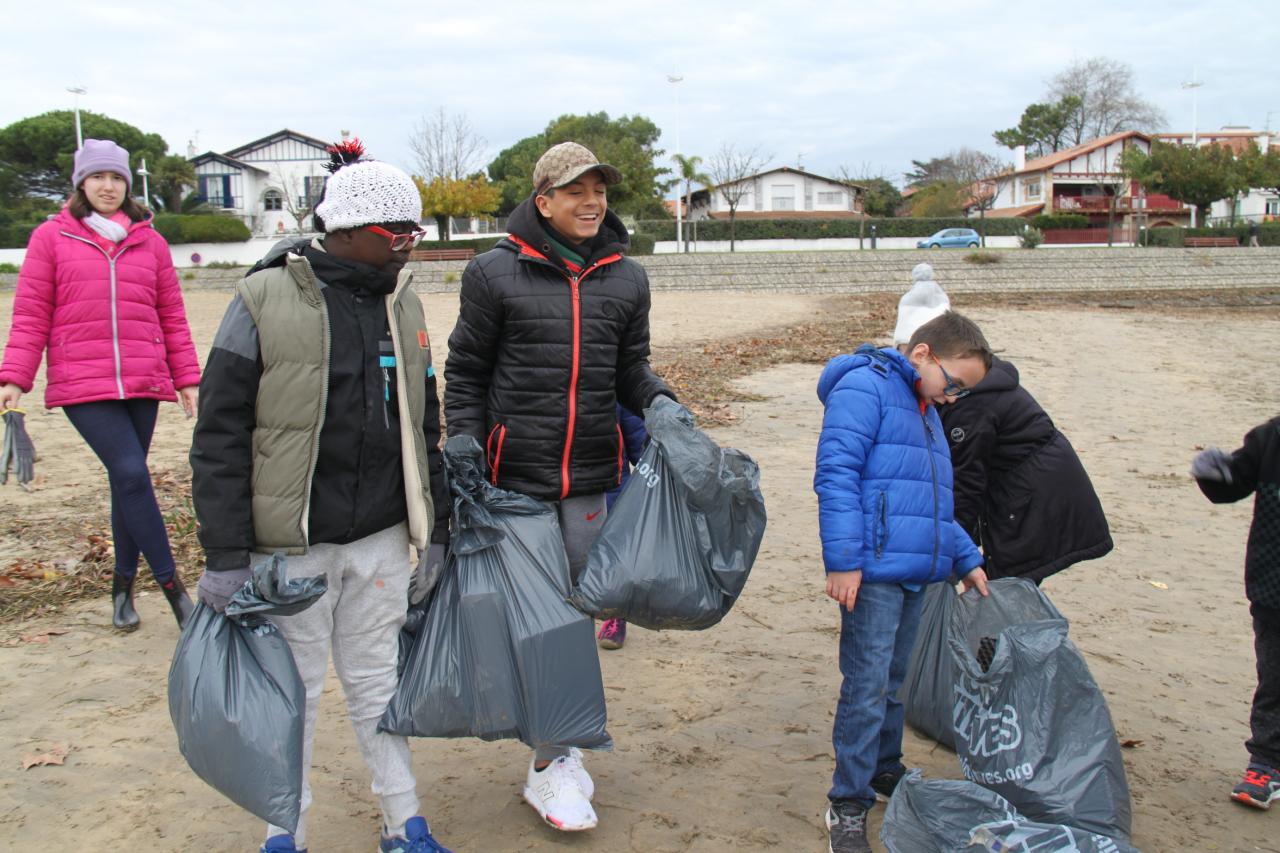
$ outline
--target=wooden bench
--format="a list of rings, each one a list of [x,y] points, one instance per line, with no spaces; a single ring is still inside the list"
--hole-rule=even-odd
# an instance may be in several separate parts
[[[1206,237],[1188,236],[1184,238],[1184,246],[1187,248],[1206,248],[1229,247],[1238,247],[1239,243],[1238,238],[1234,237]]]
[[[475,255],[475,249],[414,249],[410,255],[410,261],[463,261],[472,259]]]

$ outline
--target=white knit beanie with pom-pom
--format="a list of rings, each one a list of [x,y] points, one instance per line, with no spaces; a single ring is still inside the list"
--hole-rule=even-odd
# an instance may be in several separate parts
[[[339,168],[328,180],[323,199],[314,211],[323,222],[326,232],[362,227],[367,225],[406,222],[418,223],[421,219],[422,203],[418,188],[407,173],[387,163],[369,160],[357,162]]]
[[[950,301],[940,285],[935,281],[932,267],[926,263],[920,263],[912,270],[913,286],[900,300],[893,340],[895,346],[908,343],[916,330],[924,324],[950,310]]]

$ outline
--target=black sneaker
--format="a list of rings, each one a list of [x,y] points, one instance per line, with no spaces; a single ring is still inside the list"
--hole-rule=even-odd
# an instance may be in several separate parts
[[[855,802],[843,801],[831,801],[826,816],[826,822],[829,833],[829,853],[872,853],[866,834],[866,824],[867,808]]]
[[[906,768],[900,764],[896,769],[876,775],[869,784],[875,792],[877,801],[887,803],[892,796],[896,788],[906,772]]]
[[[1269,809],[1272,802],[1280,799],[1280,773],[1277,769],[1251,762],[1246,769],[1243,780],[1233,788],[1231,796],[1237,802],[1263,810]]]

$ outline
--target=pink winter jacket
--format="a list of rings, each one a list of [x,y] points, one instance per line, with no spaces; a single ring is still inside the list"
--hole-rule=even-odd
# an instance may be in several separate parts
[[[48,349],[46,408],[96,401],[141,398],[175,401],[176,389],[199,384],[200,369],[185,314],[181,292],[166,241],[147,221],[132,224],[125,239],[108,256],[94,232],[64,209],[33,232],[17,283],[13,320],[0,371],[0,383],[13,383],[29,393],[44,351]]]

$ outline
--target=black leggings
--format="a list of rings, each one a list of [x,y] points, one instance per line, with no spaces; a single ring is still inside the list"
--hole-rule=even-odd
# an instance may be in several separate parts
[[[65,406],[63,411],[107,469],[110,486],[112,527],[115,555],[115,571],[126,578],[136,576],[140,553],[145,555],[157,583],[168,583],[174,577],[175,565],[166,528],[156,501],[150,473],[146,461],[157,417],[158,400],[130,399],[121,401],[103,401]]]

